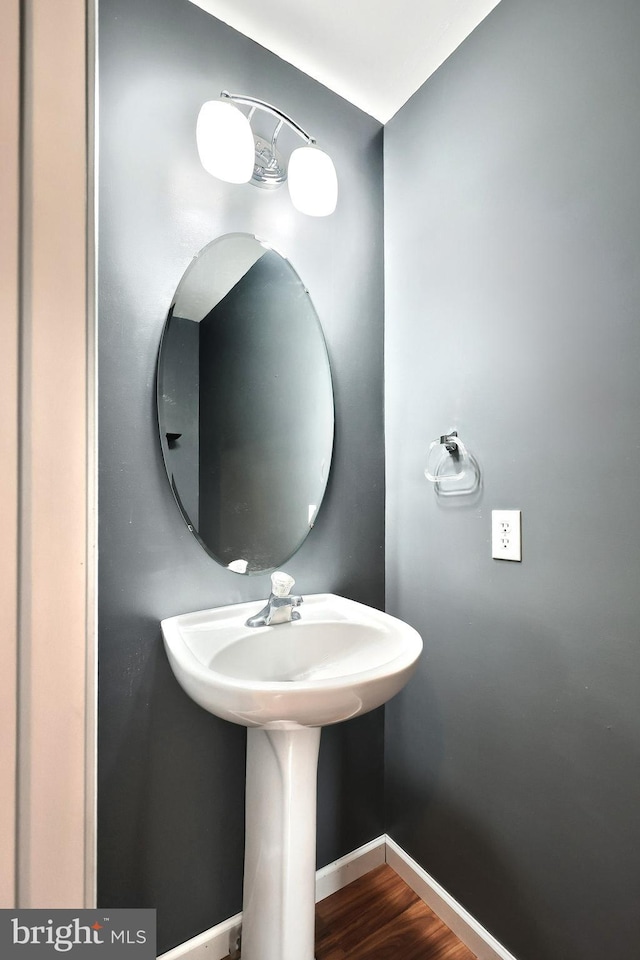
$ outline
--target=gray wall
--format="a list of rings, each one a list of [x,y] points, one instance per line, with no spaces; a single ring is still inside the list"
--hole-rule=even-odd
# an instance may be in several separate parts
[[[309,538],[287,566],[302,593],[333,591],[379,607],[384,603],[383,531],[384,499],[382,380],[382,149],[380,125],[318,84],[184,0],[101,0],[99,7],[99,403],[100,505],[99,636],[99,903],[103,906],[155,906],[158,910],[158,947],[161,952],[240,910],[243,845],[244,730],[210,716],[189,701],[171,675],[161,645],[159,621],[171,614],[267,596],[269,577],[240,577],[216,564],[189,534],[174,502],[162,465],[154,404],[155,363],[163,323],[179,279],[195,253],[215,237],[230,232],[256,233],[286,255],[307,285],[324,328],[333,370],[337,417],[333,469],[325,501]],[[286,189],[276,194],[216,182],[198,164],[194,132],[199,106],[225,88],[274,102],[309,129],[335,160],[341,187],[338,211],[327,220],[306,217],[292,209]],[[322,865],[382,832],[383,713],[378,712],[324,732],[320,758],[318,860]],[[282,149],[292,149],[295,141],[283,134]]]
[[[640,4],[630,0],[505,0],[385,128],[387,564],[388,610],[415,624],[426,640],[419,673],[404,695],[386,708],[388,832],[522,960],[637,960],[640,940],[640,539],[638,414],[640,410]],[[483,493],[477,501],[438,500],[422,474],[429,441],[454,425],[483,468]],[[490,511],[497,507],[523,510],[522,564],[491,560]]]

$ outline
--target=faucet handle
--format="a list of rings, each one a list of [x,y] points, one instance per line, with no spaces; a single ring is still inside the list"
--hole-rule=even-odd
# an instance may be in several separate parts
[[[276,597],[285,597],[289,595],[289,593],[295,582],[294,578],[282,571],[275,571],[271,576],[271,592]]]

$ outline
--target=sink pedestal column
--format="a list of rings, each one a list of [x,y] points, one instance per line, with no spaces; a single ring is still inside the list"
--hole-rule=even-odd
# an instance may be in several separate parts
[[[242,960],[314,960],[316,844],[317,766],[321,729],[289,725],[277,728],[251,727],[247,732],[246,815],[242,940]]]

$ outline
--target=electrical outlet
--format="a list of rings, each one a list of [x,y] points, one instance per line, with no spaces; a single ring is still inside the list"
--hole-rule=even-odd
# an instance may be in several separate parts
[[[492,510],[492,557],[498,559],[521,561],[522,557],[521,550],[521,510]]]

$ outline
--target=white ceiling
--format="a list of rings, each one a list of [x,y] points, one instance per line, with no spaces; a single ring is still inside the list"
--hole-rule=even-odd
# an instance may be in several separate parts
[[[383,123],[394,114],[497,4],[500,0],[190,0],[195,4],[305,72]]]

